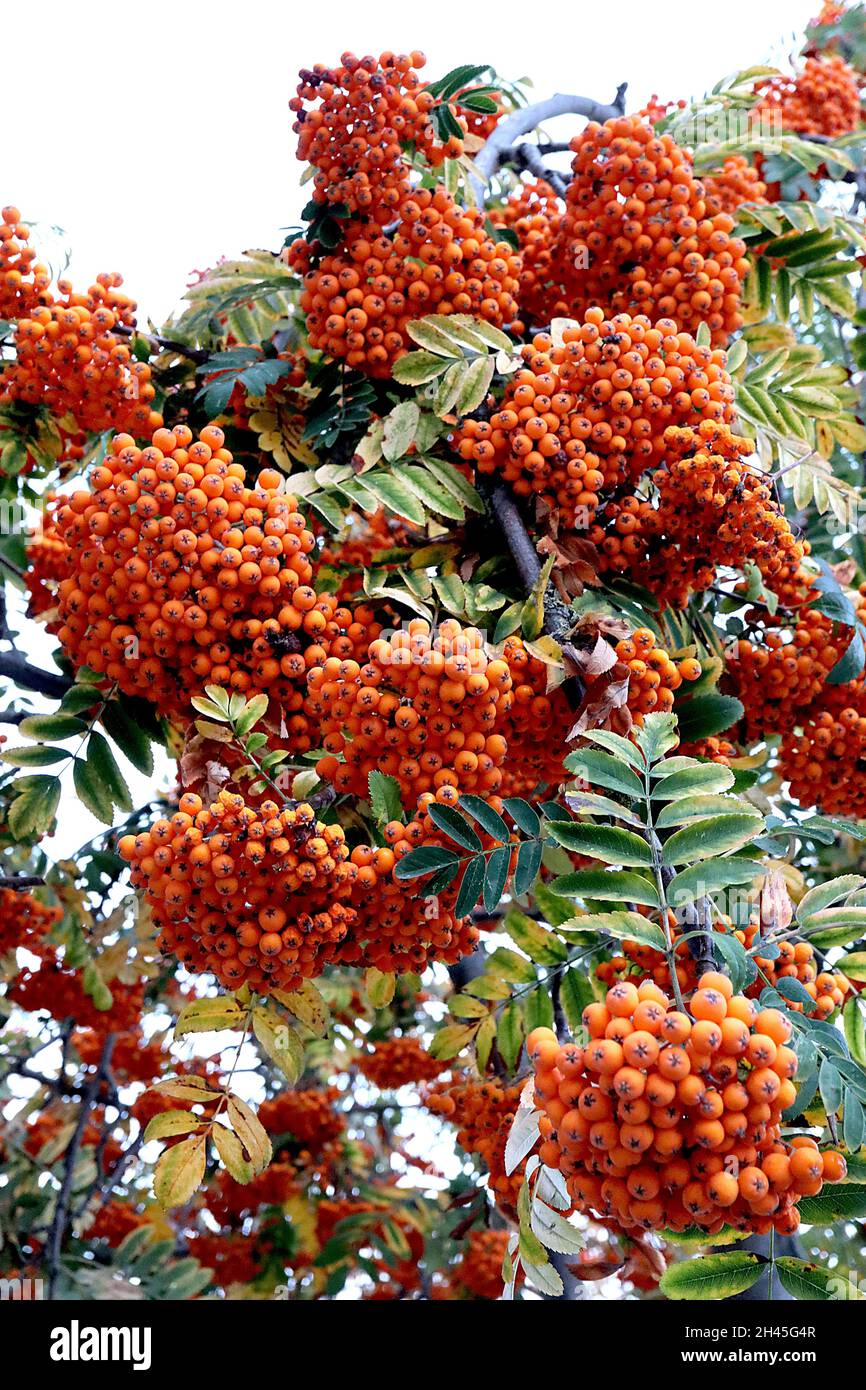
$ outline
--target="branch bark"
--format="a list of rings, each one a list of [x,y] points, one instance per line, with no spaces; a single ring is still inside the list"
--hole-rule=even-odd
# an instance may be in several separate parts
[[[103,1083],[107,1078],[115,1035],[109,1032],[105,1038],[99,1064],[81,1099],[76,1125],[65,1154],[63,1177],[49,1233],[47,1253],[48,1277],[48,1301],[55,1299],[59,1279],[62,1245],[69,1219],[69,1210],[75,1166],[90,1113]]]
[[[0,653],[0,677],[7,677],[21,688],[53,698],[61,698],[73,683],[71,679],[59,672],[46,671],[32,664],[17,650]]]
[[[501,121],[474,160],[478,176],[472,181],[479,201],[483,202],[484,188],[503,160],[504,156],[517,139],[532,132],[545,122],[561,115],[573,114],[601,123],[624,113],[627,83],[622,83],[618,88],[613,102],[607,105],[590,98],[572,94],[556,94],[545,101],[520,108]]]

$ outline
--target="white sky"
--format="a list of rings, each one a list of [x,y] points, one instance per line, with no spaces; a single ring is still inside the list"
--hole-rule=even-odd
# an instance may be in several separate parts
[[[668,0],[652,9],[645,1],[550,0],[538,10],[502,0],[496,6],[440,0],[422,10],[404,0],[379,0],[369,8],[353,0],[243,0],[151,0],[142,8],[100,0],[35,0],[21,21],[20,44],[10,42],[3,84],[4,111],[18,133],[3,143],[1,202],[19,205],[26,219],[61,225],[74,252],[70,276],[88,285],[99,270],[119,270],[145,316],[162,322],[183,294],[190,272],[252,247],[281,245],[280,228],[295,223],[306,198],[300,189],[286,102],[293,95],[298,67],[337,60],[342,51],[425,50],[431,79],[462,62],[491,62],[505,78],[532,77],[538,97],[570,90],[610,101],[619,82],[629,80],[629,109],[639,108],[654,91],[665,99],[700,95],[724,75],[769,60],[780,63],[799,46],[804,23],[821,7],[816,0],[727,0],[722,8],[702,9],[691,0]]]

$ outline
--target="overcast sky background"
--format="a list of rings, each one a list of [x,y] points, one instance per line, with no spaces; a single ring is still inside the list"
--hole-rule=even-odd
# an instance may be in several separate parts
[[[531,77],[539,98],[560,90],[611,100],[619,82],[629,81],[629,109],[638,109],[653,92],[666,99],[701,95],[723,75],[770,60],[780,66],[802,44],[800,36],[820,0],[727,0],[723,8],[700,8],[691,0],[668,0],[657,8],[638,0],[608,4],[555,0],[537,10],[502,0],[495,7],[440,0],[424,8],[389,0],[368,7],[342,0],[304,4],[275,0],[150,0],[144,8],[94,0],[37,0],[21,19],[18,43],[7,32],[3,98],[7,125],[2,158],[2,202],[15,202],[27,219],[62,226],[73,254],[70,275],[87,285],[100,270],[119,270],[145,315],[161,323],[179,302],[191,272],[252,247],[279,247],[280,229],[296,222],[307,196],[299,188],[287,102],[293,94],[299,67],[338,60],[341,51],[425,50],[431,79],[464,62],[491,63],[505,78]]]
[[[338,60],[342,51],[425,50],[431,79],[464,62],[490,63],[507,79],[532,78],[538,99],[560,90],[611,100],[620,81],[629,81],[628,108],[637,110],[654,92],[664,99],[699,96],[727,74],[768,61],[783,67],[801,45],[804,26],[819,7],[818,0],[727,0],[723,11],[699,10],[691,0],[671,0],[653,10],[642,0],[621,0],[615,5],[556,0],[536,12],[504,0],[495,8],[440,0],[423,11],[397,0],[381,0],[371,9],[342,0],[303,5],[274,0],[247,0],[241,5],[212,0],[152,0],[143,9],[98,0],[42,0],[27,11],[18,44],[8,41],[3,85],[7,132],[0,164],[0,204],[16,203],[26,220],[43,224],[34,238],[53,261],[61,244],[47,229],[59,225],[72,258],[68,273],[76,285],[88,285],[100,270],[119,270],[145,318],[161,324],[179,303],[192,273],[249,248],[281,246],[284,228],[297,222],[308,195],[300,187],[287,102],[294,92],[299,67]],[[67,855],[99,829],[69,788],[51,852]],[[31,655],[47,665],[52,643],[28,624]],[[568,117],[547,127],[556,138],[567,138],[579,125]],[[148,781],[131,773],[133,796],[145,799]]]

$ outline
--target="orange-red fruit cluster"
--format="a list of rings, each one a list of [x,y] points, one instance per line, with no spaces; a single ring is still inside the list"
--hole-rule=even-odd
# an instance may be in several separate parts
[[[207,809],[197,795],[185,793],[175,816],[158,820],[148,830],[121,838],[118,851],[132,866],[132,883],[144,890],[159,930],[158,945],[197,972],[211,972],[229,989],[246,982],[255,990],[294,989],[302,979],[316,975],[336,956],[355,916],[344,900],[353,876],[342,826],[319,823],[309,804],[281,807],[271,800],[250,808],[241,795],[224,789]]]
[[[62,917],[62,910],[58,907],[44,904],[29,891],[19,891],[3,887],[0,891],[0,956],[19,947],[27,947],[31,949],[40,945],[45,935]]]
[[[513,1119],[518,1107],[522,1086],[518,1084],[507,1086],[493,1081],[459,1080],[455,1082],[444,1082],[432,1087],[425,1101],[427,1108],[458,1126],[457,1141],[467,1153],[477,1156],[489,1174],[489,1185],[497,1200],[507,1206],[516,1205],[523,1178],[522,1166],[510,1176],[505,1170],[505,1147]]]
[[[496,242],[487,232],[484,214],[477,208],[463,209],[444,188],[415,188],[398,208],[393,231],[387,234],[358,221],[348,222],[340,246],[313,264],[310,245],[300,238],[287,249],[287,262],[305,278],[299,304],[304,312],[311,346],[373,377],[388,378],[395,362],[413,345],[406,328],[411,320],[428,314],[468,314],[505,328],[517,320],[520,257],[507,242]]]
[[[405,628],[371,642],[365,664],[332,658],[310,671],[306,708],[322,730],[325,753],[316,768],[339,791],[366,797],[370,772],[376,771],[398,779],[405,807],[412,810],[423,793],[453,805],[460,792],[475,792],[488,798],[498,792],[507,746],[496,725],[513,703],[511,675],[507,661],[490,656],[481,632],[448,619],[433,631],[423,619],[412,619]]]
[[[777,121],[782,129],[808,136],[818,135],[832,139],[856,130],[861,121],[860,79],[857,73],[841,56],[833,54],[825,57],[812,56],[806,58],[802,71],[793,78],[778,76],[768,79],[763,86],[763,97],[753,110],[753,119]]]
[[[10,205],[0,209],[0,319],[12,320],[28,316],[34,309],[50,302],[49,288],[51,277],[48,268],[36,262],[36,251],[29,244],[29,228],[22,223],[19,209]]]
[[[824,1180],[837,1180],[845,1175],[845,1160],[837,1153],[822,1153],[812,1139],[798,1138],[791,1145],[781,1139],[781,1114],[796,1098],[797,1055],[788,1045],[792,1025],[783,1013],[734,994],[727,977],[711,971],[702,977],[685,1014],[653,983],[621,981],[608,990],[605,1001],[589,1005],[582,1016],[590,1040],[561,1046],[552,1030],[538,1028],[526,1041],[535,1070],[535,1100],[543,1111],[541,1161],[563,1172],[575,1209],[612,1219],[625,1230],[683,1229],[695,1225],[713,1234],[727,1224],[744,1231],[793,1233],[799,1225],[798,1197],[819,1193]]]
[[[753,449],[751,442],[732,434],[728,427],[706,419],[695,429],[670,427],[662,437],[666,463],[655,470],[652,479],[656,493],[654,500],[631,497],[608,503],[589,535],[600,549],[603,569],[634,572],[666,604],[683,608],[691,593],[704,591],[714,582],[718,567],[743,568],[749,561],[757,567],[770,589],[785,584],[792,570],[799,571],[806,547],[796,539],[765,478],[743,460]]]
[[[641,117],[618,117],[601,126],[592,122],[573,141],[573,178],[566,194],[566,210],[561,229],[559,254],[566,300],[572,313],[580,316],[588,305],[601,304],[615,311],[646,313],[651,319],[672,318],[685,330],[707,323],[714,343],[723,347],[743,321],[740,311],[741,286],[748,269],[743,241],[732,235],[734,220],[728,212],[710,212],[702,184],[695,178],[691,156],[668,135],[658,135]]]
[[[293,1140],[314,1151],[341,1136],[346,1124],[336,1107],[341,1095],[335,1087],[322,1088],[299,1088],[284,1091],[272,1099],[264,1101],[258,1109],[258,1117],[264,1128],[276,1140]]]
[[[264,469],[253,489],[246,484],[244,469],[224,447],[224,432],[210,424],[195,438],[185,425],[170,430],[157,429],[149,446],[140,450],[128,435],[117,435],[104,462],[90,473],[90,487],[62,499],[56,514],[57,535],[71,548],[71,575],[60,583],[58,637],[72,662],[103,674],[127,694],[145,696],[165,715],[188,711],[188,698],[209,683],[275,694],[289,710],[298,707],[306,666],[300,653],[305,642],[319,638],[328,620],[318,609],[309,556],[316,543],[292,497],[282,492],[280,474]]]
[[[708,210],[712,216],[720,212],[734,214],[743,203],[767,204],[767,186],[761,179],[757,170],[744,155],[735,155],[726,156],[722,168],[716,173],[703,175],[703,182]]]
[[[111,429],[127,430],[137,436],[149,434],[162,424],[162,416],[152,406],[156,394],[148,363],[135,359],[126,334],[117,333],[117,328],[133,328],[135,303],[120,291],[121,277],[115,274],[101,274],[85,295],[74,294],[68,282],[57,282],[61,298],[34,306],[27,317],[19,317],[15,332],[16,358],[8,363],[0,376],[0,400],[17,401],[47,408],[57,419],[71,415],[76,426],[66,433],[99,432]]]
[[[135,1027],[139,1022],[144,996],[144,982],[128,985],[113,979],[109,985],[113,1003],[108,1009],[98,1009],[90,995],[85,992],[80,973],[64,967],[53,951],[46,951],[40,946],[41,963],[38,969],[26,968],[17,975],[8,988],[7,998],[25,1011],[33,1013],[44,1011],[57,1020],[73,1019],[79,1027],[92,1029],[104,1041],[108,1032],[122,1032]]]
[[[866,816],[866,780],[863,776],[863,761],[866,757],[866,684],[861,680],[846,685],[825,687],[821,695],[801,719],[802,730],[794,729],[783,737],[779,752],[778,770],[781,777],[790,782],[791,797],[804,806],[818,806],[824,813],[858,819]]]
[[[621,313],[608,317],[601,308],[588,308],[582,326],[566,328],[556,348],[548,335],[540,334],[523,351],[525,366],[510,379],[502,404],[487,420],[465,420],[450,438],[461,458],[475,465],[481,473],[499,473],[522,496],[539,495],[559,511],[566,526],[590,527],[603,493],[632,482],[664,456],[663,437],[668,426],[730,421],[733,414],[733,390],[722,351],[700,346],[671,320],[660,319],[654,327],[645,316]],[[619,526],[624,543],[633,527]]]
[[[288,105],[296,116],[293,128],[298,135],[297,158],[313,165],[312,196],[317,203],[339,205],[382,226],[388,224],[410,187],[410,167],[403,153],[409,143],[433,166],[463,154],[463,141],[456,137],[444,144],[438,140],[430,114],[437,99],[423,88],[416,73],[425,65],[424,55],[416,51],[409,55],[384,52],[378,58],[344,53],[336,69],[320,65],[300,71],[296,95]]]
[[[409,1036],[395,1036],[375,1044],[371,1052],[360,1054],[356,1060],[357,1069],[379,1089],[384,1090],[431,1081],[437,1077],[444,1068],[442,1063],[430,1055],[416,1038]]]

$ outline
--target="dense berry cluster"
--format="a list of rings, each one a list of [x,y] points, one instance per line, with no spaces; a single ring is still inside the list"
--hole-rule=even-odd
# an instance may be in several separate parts
[[[473,1298],[495,1300],[501,1296],[503,1288],[502,1270],[509,1243],[509,1231],[485,1229],[470,1231],[465,1249],[455,1263],[432,1285],[430,1293],[432,1299],[441,1300]]]
[[[791,797],[803,806],[817,806],[828,815],[839,815],[858,819],[866,816],[866,686],[861,680],[847,685],[826,686],[821,696],[802,718],[801,725],[785,735],[780,745],[778,767],[779,775],[790,784]]]
[[[80,490],[63,499],[56,513],[56,533],[70,547],[70,576],[60,583],[58,636],[71,661],[103,674],[126,693],[146,696],[166,715],[187,709],[189,696],[209,683],[276,694],[287,709],[298,707],[305,664],[300,653],[305,641],[322,636],[328,622],[318,609],[309,555],[315,543],[292,497],[281,491],[281,475],[264,469],[255,488],[248,487],[243,466],[233,462],[219,427],[207,425],[196,440],[185,425],[170,430],[157,429],[149,446],[140,450],[128,435],[117,435],[104,462],[92,471],[89,490]]]
[[[12,320],[28,316],[33,310],[50,302],[49,288],[51,277],[47,268],[36,261],[36,251],[29,243],[29,228],[22,223],[19,209],[10,205],[0,209],[0,319]]]
[[[428,1053],[418,1039],[405,1035],[391,1037],[375,1044],[371,1052],[361,1053],[356,1060],[357,1069],[380,1090],[392,1089],[434,1080],[444,1068],[442,1063]]]
[[[740,311],[741,284],[748,270],[744,242],[732,235],[734,220],[728,212],[710,213],[701,183],[695,178],[691,156],[668,135],[658,135],[641,117],[619,117],[600,125],[591,122],[572,142],[574,158],[557,252],[570,313],[580,317],[587,305],[600,304],[615,312],[645,313],[653,320],[672,317],[684,331],[707,323],[714,343],[723,347],[743,321]]]
[[[505,1170],[505,1146],[518,1105],[522,1088],[521,1084],[507,1085],[493,1081],[468,1079],[440,1083],[430,1089],[425,1101],[427,1108],[458,1126],[457,1141],[467,1153],[477,1156],[489,1174],[489,1186],[498,1201],[507,1206],[515,1207],[523,1178],[522,1165],[510,1176]]]
[[[253,809],[240,794],[224,790],[207,809],[196,794],[185,793],[173,818],[157,820],[148,830],[121,838],[119,852],[132,866],[132,882],[145,891],[159,930],[158,945],[195,970],[213,973],[229,989],[245,983],[258,990],[295,988],[303,978],[317,975],[337,954],[355,916],[344,900],[353,876],[342,826],[319,823],[310,805],[281,806],[270,800]]]
[[[557,348],[547,334],[538,335],[523,351],[525,366],[511,377],[501,406],[486,420],[465,419],[450,438],[460,456],[483,473],[496,473],[512,484],[518,496],[538,494],[559,511],[564,525],[586,528],[593,522],[601,494],[633,481],[663,457],[665,431],[669,426],[731,421],[733,410],[733,390],[722,351],[700,346],[671,320],[661,319],[654,327],[645,316],[622,313],[607,317],[601,308],[588,308],[582,326],[567,327]],[[625,541],[632,528],[619,527]]]
[[[0,956],[19,947],[39,950],[45,935],[62,917],[62,910],[58,907],[42,903],[32,892],[15,890],[5,887],[0,889]]]
[[[706,419],[695,429],[670,427],[663,436],[665,463],[652,474],[653,495],[642,500],[635,495],[607,503],[589,534],[601,553],[603,569],[632,573],[667,605],[684,607],[691,593],[706,590],[714,582],[719,567],[743,568],[749,562],[756,566],[770,590],[787,581],[791,571],[799,572],[806,549],[794,534],[765,477],[745,462],[753,447],[750,441],[733,435],[727,427]]]
[[[140,1017],[144,996],[143,981],[130,986],[113,979],[110,985],[112,1003],[108,1009],[97,1008],[91,996],[85,992],[80,972],[66,967],[53,951],[40,948],[41,961],[38,968],[25,968],[11,981],[6,998],[31,1014],[44,1011],[57,1020],[73,1019],[77,1026],[92,1029],[104,1042],[106,1034],[125,1031],[135,1027]]]
[[[412,345],[406,330],[409,321],[427,314],[470,314],[505,328],[517,319],[520,257],[507,242],[497,242],[488,235],[484,214],[477,208],[463,209],[444,188],[417,188],[400,205],[393,230],[387,233],[361,222],[348,222],[339,248],[314,259],[309,243],[299,239],[287,249],[287,262],[304,277],[300,305],[305,314],[310,345],[374,377],[389,377],[395,361]]]
[[[806,58],[802,71],[792,78],[781,76],[770,78],[763,86],[763,96],[753,111],[754,119],[778,121],[780,127],[803,135],[836,138],[857,129],[861,118],[860,81],[857,73],[841,56],[835,54],[824,57],[811,56]]]
[[[317,1089],[304,1087],[282,1091],[272,1099],[263,1102],[258,1111],[258,1118],[279,1148],[279,1140],[289,1138],[311,1149],[317,1149],[342,1136],[346,1123],[336,1107],[340,1093],[333,1087]]]
[[[378,58],[345,53],[335,69],[319,65],[301,72],[296,95],[288,104],[296,116],[294,128],[299,137],[296,158],[313,166],[312,197],[317,203],[337,205],[382,226],[388,225],[410,188],[410,167],[404,156],[404,147],[410,144],[434,167],[463,153],[463,141],[455,136],[443,144],[437,137],[430,115],[437,99],[423,87],[416,73],[425,65],[424,55],[416,51],[409,55],[384,52]]]
[[[727,1224],[743,1230],[791,1233],[799,1227],[798,1196],[818,1194],[824,1180],[837,1180],[845,1175],[845,1162],[836,1152],[822,1153],[812,1139],[798,1138],[791,1145],[781,1139],[781,1114],[796,1098],[797,1055],[788,1045],[792,1027],[784,1014],[734,994],[725,975],[704,974],[685,1014],[677,1010],[655,984],[623,981],[611,987],[604,1003],[590,1004],[583,1014],[589,1042],[561,1046],[550,1029],[537,1029],[526,1041],[534,1065],[536,1102],[543,1110],[541,1160],[563,1172],[575,1208],[590,1214],[613,1217],[624,1230],[684,1229],[695,1225],[713,1234]]]
[[[133,1231],[148,1224],[148,1215],[140,1212],[127,1201],[112,1198],[99,1207],[87,1228],[87,1240],[104,1240],[110,1248],[115,1249]]]
[[[712,215],[722,212],[734,215],[743,203],[765,204],[768,200],[766,196],[767,188],[756,169],[745,156],[733,154],[726,157],[719,172],[704,175],[702,180],[705,192],[708,212]]]
[[[498,792],[507,745],[502,735],[495,732],[498,721],[513,705],[512,678],[507,661],[490,656],[481,632],[447,619],[434,632],[423,619],[412,619],[405,628],[371,642],[366,664],[332,658],[310,671],[306,708],[321,729],[326,753],[316,766],[320,774],[340,791],[363,797],[367,794],[369,773],[376,771],[398,778],[405,807],[413,810],[421,794],[428,793],[445,802],[455,802],[459,792],[476,792],[488,798]]]
[[[565,301],[552,298],[558,283],[557,240],[562,221],[564,203],[546,180],[538,179],[521,183],[504,205],[492,211],[490,217],[493,225],[507,227],[516,235],[521,258],[521,268],[519,277],[520,329],[527,325],[541,325],[554,317],[568,315],[569,307]]]
[[[795,626],[789,629],[767,628],[760,643],[742,637],[729,654],[726,669],[726,680],[745,707],[745,728],[748,739],[760,737],[767,733],[789,734],[806,708],[821,696],[827,676],[843,654],[847,639],[835,635],[833,622],[810,604],[799,609]]]
[[[149,1082],[159,1075],[166,1064],[167,1056],[160,1042],[147,1043],[138,1028],[116,1033],[112,1044],[110,1064],[112,1075],[126,1083],[134,1081]],[[72,1034],[72,1042],[82,1063],[89,1067],[96,1067],[101,1062],[104,1040],[101,1034],[89,1028],[79,1028]]]
[[[126,430],[140,437],[162,425],[162,416],[152,407],[156,393],[148,363],[136,359],[127,338],[114,330],[119,326],[128,330],[134,325],[135,303],[120,291],[121,277],[115,274],[101,274],[85,295],[74,294],[66,281],[57,282],[61,298],[33,307],[28,317],[19,317],[14,334],[16,358],[5,365],[0,380],[0,400],[17,401],[44,407],[59,419],[72,418],[76,426],[66,432]]]

